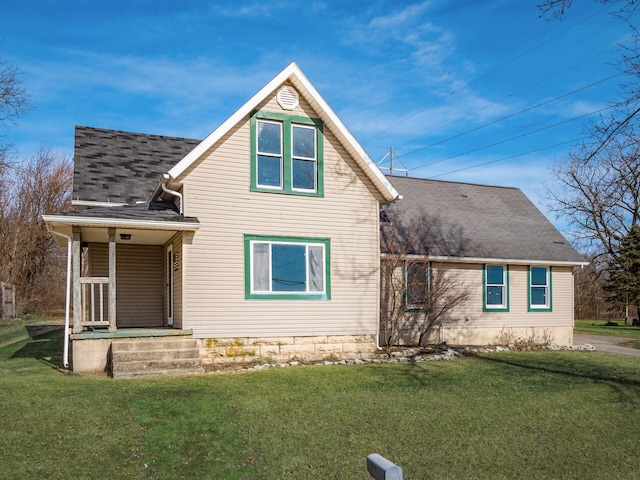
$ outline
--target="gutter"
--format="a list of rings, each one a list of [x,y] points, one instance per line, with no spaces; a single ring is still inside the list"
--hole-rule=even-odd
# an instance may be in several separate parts
[[[182,194],[176,191],[172,190],[167,187],[165,183],[171,179],[170,175],[165,173],[161,181],[160,186],[165,193],[178,197],[179,201],[179,211],[180,215],[183,215],[183,198]]]
[[[403,258],[409,260],[423,260],[427,258],[431,261],[437,262],[456,263],[474,263],[498,264],[521,265],[533,265],[556,266],[584,266],[589,265],[589,262],[571,261],[539,260],[514,259],[498,258],[466,257],[458,257],[411,254],[402,254],[398,255],[385,253],[380,254],[381,259],[390,259]]]
[[[64,330],[63,364],[66,369],[69,365],[68,355],[69,351],[69,334],[70,312],[71,261],[72,257],[72,242],[71,237],[65,234],[52,230],[48,224],[46,224],[46,228],[52,235],[56,235],[65,238],[67,241],[67,264],[66,287],[65,321]]]
[[[172,221],[170,222],[111,218],[105,217],[86,217],[71,215],[43,215],[42,218],[48,223],[63,225],[72,225],[92,227],[136,228],[148,230],[165,230],[188,231],[194,231],[200,228],[200,223]]]

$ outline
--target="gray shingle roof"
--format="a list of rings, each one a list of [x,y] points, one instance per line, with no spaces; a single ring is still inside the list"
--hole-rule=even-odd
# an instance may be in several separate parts
[[[161,202],[154,202],[147,204],[130,205],[115,207],[95,208],[77,211],[59,213],[60,216],[90,218],[100,218],[116,220],[133,220],[159,222],[164,222],[199,223],[198,219],[194,217],[185,217],[180,215],[172,202],[165,201]]]
[[[76,126],[75,137],[73,200],[135,204],[139,201],[148,201],[161,176],[176,164],[201,141],[198,140],[118,131],[80,126]]]
[[[427,217],[429,221],[428,246],[432,255],[474,258],[519,260],[551,262],[584,262],[583,258],[523,193],[519,189],[393,176],[386,176],[403,197],[388,207],[389,217],[403,215],[407,218]]]

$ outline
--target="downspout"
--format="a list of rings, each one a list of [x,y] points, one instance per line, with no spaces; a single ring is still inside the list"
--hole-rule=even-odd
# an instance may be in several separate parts
[[[180,215],[183,215],[183,198],[182,194],[176,191],[171,190],[165,185],[165,181],[168,181],[171,177],[167,174],[163,174],[163,180],[160,184],[161,187],[164,192],[171,195],[178,197],[179,201],[179,211]]]
[[[71,273],[72,245],[71,237],[62,233],[54,231],[47,225],[47,229],[52,235],[56,235],[65,238],[67,241],[67,265],[66,288],[65,322],[64,331],[63,363],[64,368],[68,368],[69,364],[68,358],[69,346],[69,332],[70,310],[70,295]]]

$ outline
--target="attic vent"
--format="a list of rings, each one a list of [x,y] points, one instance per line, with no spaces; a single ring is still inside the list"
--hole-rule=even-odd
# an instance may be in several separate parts
[[[297,92],[292,87],[284,86],[277,92],[277,101],[280,106],[286,110],[292,110],[298,106],[299,102],[299,96]]]

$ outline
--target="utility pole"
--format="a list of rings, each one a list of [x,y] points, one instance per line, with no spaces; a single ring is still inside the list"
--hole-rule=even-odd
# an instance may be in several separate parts
[[[378,163],[378,164],[382,170],[389,171],[389,175],[393,175],[397,172],[403,172],[408,177],[408,170],[400,160],[401,168],[394,168],[394,157],[395,155],[393,147],[389,147],[389,153],[384,156]],[[380,165],[385,161],[388,155],[389,159],[389,167],[384,167]]]

